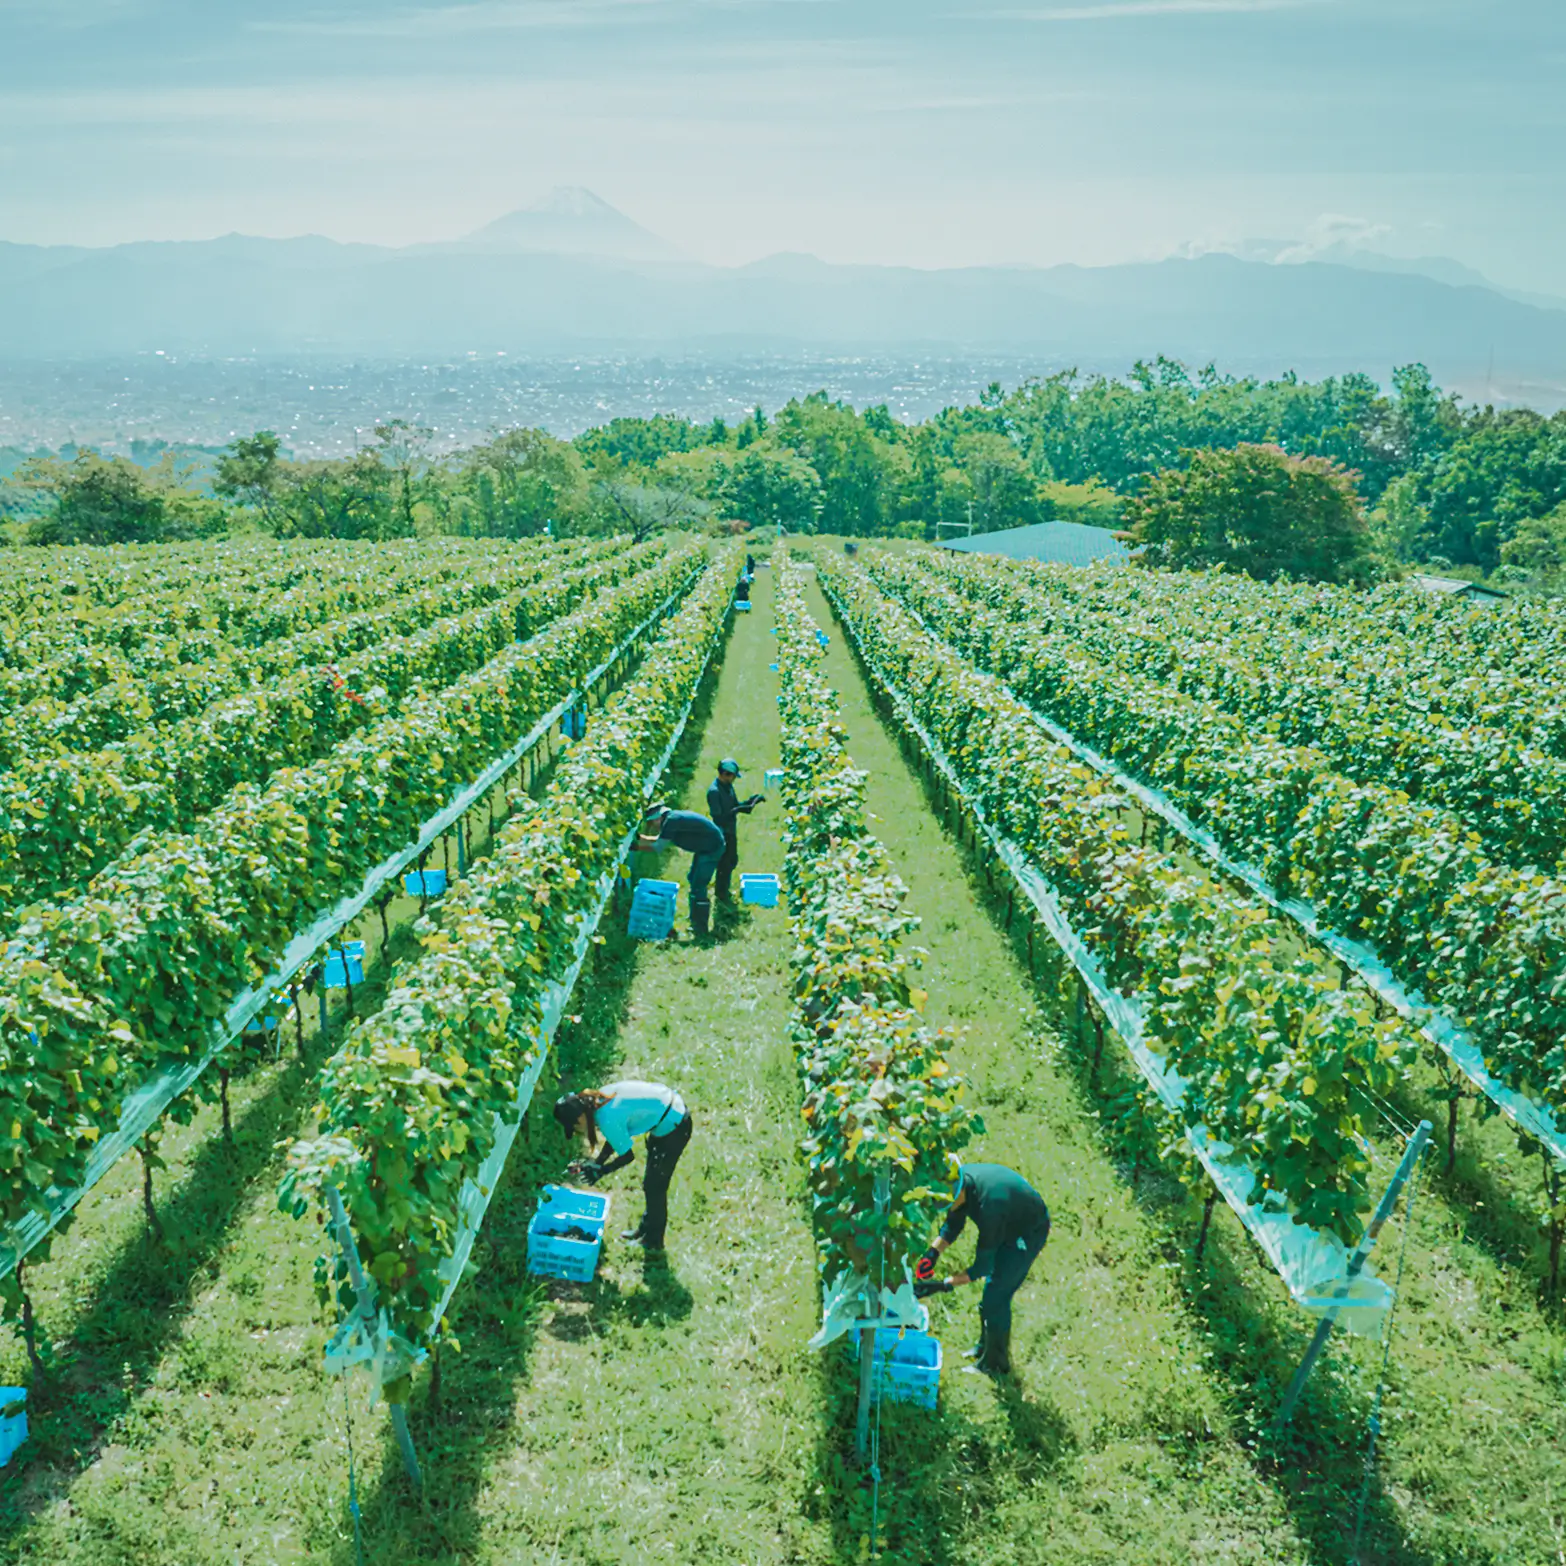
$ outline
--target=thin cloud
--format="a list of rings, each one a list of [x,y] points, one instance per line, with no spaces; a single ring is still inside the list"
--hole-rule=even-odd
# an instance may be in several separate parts
[[[408,7],[371,16],[343,16],[288,20],[253,20],[245,24],[251,31],[321,36],[405,38],[445,37],[533,29],[570,29],[615,26],[634,21],[653,21],[679,11],[699,8],[734,10],[761,4],[816,3],[820,0],[472,0],[465,4]]]
[[[373,16],[346,16],[305,20],[255,20],[246,24],[251,31],[348,37],[432,37],[539,28],[552,29],[616,25],[632,20],[651,19],[657,13],[667,13],[674,0],[479,0],[475,3],[444,6],[407,8]]]
[[[1093,21],[1171,15],[1248,14],[1300,8],[1316,0],[1106,0],[1105,4],[999,9],[967,14],[994,20],[1053,22]]]

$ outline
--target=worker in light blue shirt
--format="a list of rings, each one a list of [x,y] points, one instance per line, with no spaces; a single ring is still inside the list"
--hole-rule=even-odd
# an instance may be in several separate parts
[[[668,1191],[674,1170],[693,1133],[693,1119],[678,1092],[659,1084],[628,1080],[563,1095],[554,1106],[554,1115],[568,1141],[583,1135],[589,1152],[597,1156],[571,1165],[574,1176],[591,1183],[633,1162],[635,1139],[646,1138],[646,1162],[643,1185],[646,1211],[638,1226],[621,1234],[623,1239],[652,1251],[665,1248]]]

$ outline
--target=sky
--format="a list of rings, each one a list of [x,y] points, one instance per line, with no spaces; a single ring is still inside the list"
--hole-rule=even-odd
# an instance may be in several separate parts
[[[1302,251],[1345,237],[1397,255],[1448,255],[1511,287],[1566,294],[1566,4],[1561,0],[422,0],[373,4],[365,0],[0,0],[0,240],[94,245],[239,232],[403,244],[456,237],[563,184],[585,186],[699,260],[734,265],[779,251],[807,251],[832,261],[916,265],[1112,263],[1278,238]]]

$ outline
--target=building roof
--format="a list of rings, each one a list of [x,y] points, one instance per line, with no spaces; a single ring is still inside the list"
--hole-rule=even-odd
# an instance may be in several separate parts
[[[942,546],[953,550],[1001,555],[1005,557],[1081,566],[1102,559],[1125,560],[1129,558],[1128,547],[1109,530],[1084,524],[1061,521],[1047,521],[1039,524],[962,538],[942,541]]]
[[[1409,579],[1413,584],[1428,592],[1450,596],[1458,596],[1473,599],[1504,599],[1507,595],[1498,589],[1464,579],[1453,579],[1429,575],[1415,574]]]

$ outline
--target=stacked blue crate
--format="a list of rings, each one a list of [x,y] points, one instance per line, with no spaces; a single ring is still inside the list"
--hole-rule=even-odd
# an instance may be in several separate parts
[[[550,1184],[543,1187],[538,1209],[528,1228],[527,1270],[533,1274],[583,1282],[592,1280],[600,1257],[610,1204],[608,1195]]]
[[[933,1409],[937,1402],[942,1359],[941,1344],[928,1331],[913,1327],[884,1326],[875,1330],[871,1399],[883,1399],[888,1402],[909,1403]],[[855,1359],[865,1334],[855,1333]],[[928,1313],[921,1311],[922,1326],[928,1327]]]
[[[561,719],[561,730],[565,737],[575,740],[580,740],[585,736],[587,728],[587,713],[585,707],[568,710]]]
[[[23,1388],[0,1387],[0,1466],[4,1466],[25,1442],[28,1435],[26,1409],[27,1390]]]
[[[678,883],[642,878],[637,884],[633,895],[628,930],[631,936],[639,939],[662,940],[668,937],[672,932],[677,907]]]
[[[328,950],[324,970],[325,982],[327,989],[361,985],[364,981],[365,942],[356,940],[342,943],[342,947]]]
[[[446,870],[425,870],[421,872],[410,872],[404,877],[405,890],[408,896],[434,897],[443,895],[447,889],[448,876]]]
[[[779,900],[780,884],[778,875],[771,873],[741,873],[741,898],[744,903],[765,907],[776,907]]]

